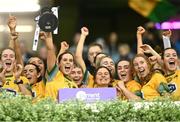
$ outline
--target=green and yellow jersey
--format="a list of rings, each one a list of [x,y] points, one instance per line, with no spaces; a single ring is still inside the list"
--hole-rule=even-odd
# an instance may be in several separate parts
[[[156,72],[154,73],[153,74],[150,80],[143,86],[142,87],[141,92],[142,94],[142,98],[146,100],[152,100],[159,97],[164,93],[162,92],[166,92],[166,88],[163,86],[167,84],[167,82],[165,78],[161,73],[156,73]]]
[[[90,74],[90,72],[88,72],[88,76],[86,77],[88,77],[87,84],[87,88],[93,88],[95,83],[94,84],[94,79],[93,75]]]
[[[32,96],[35,98],[40,99],[45,97],[45,85],[43,81],[41,79],[41,81],[36,83],[32,85],[30,85],[32,93]]]
[[[141,88],[142,86],[137,82],[134,80],[130,80],[132,81],[128,81],[125,85],[128,90],[134,93],[139,90],[141,90]]]
[[[114,79],[112,83],[112,87],[116,87],[116,86],[120,80]]]
[[[172,96],[172,99],[176,100],[180,100],[180,70],[176,70],[176,72],[172,74],[165,76],[168,83],[168,85],[170,92]]]
[[[6,91],[12,92],[16,94],[16,93],[21,92],[17,84],[14,83],[15,78],[12,74],[12,76],[6,76],[5,78],[6,80],[2,88],[8,90]],[[24,81],[23,82],[23,84],[25,84],[29,83],[29,81],[26,77],[22,76],[20,76],[20,80]]]
[[[50,97],[54,99],[55,100],[57,100],[58,94],[59,89],[68,88],[77,88],[77,87],[76,83],[75,83],[69,79],[65,77],[61,71],[60,72],[57,65],[55,65],[51,72],[47,73],[48,74],[47,76],[47,80],[45,88],[45,97]]]
[[[142,86],[137,82],[134,80],[130,80],[132,81],[129,81],[125,83],[125,87],[131,92],[135,94],[140,91]],[[120,97],[120,99],[125,100],[127,99],[125,95],[122,93],[120,92],[122,91],[118,91],[118,95],[117,93],[118,97]],[[118,81],[121,82],[123,81]]]

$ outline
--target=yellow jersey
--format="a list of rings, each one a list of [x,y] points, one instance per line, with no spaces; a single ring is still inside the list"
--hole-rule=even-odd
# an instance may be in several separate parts
[[[165,77],[161,74],[159,73],[154,73],[149,81],[150,82],[148,82],[143,86],[142,87],[141,91],[143,99],[148,100],[152,100],[156,98],[160,97],[163,92],[166,91],[166,90],[162,84],[167,84]]]
[[[116,86],[120,80],[114,79],[112,83],[112,86],[115,87],[116,87]]]
[[[32,95],[33,97],[38,99],[46,97],[45,96],[45,85],[43,81],[41,79],[41,81],[36,83],[32,85],[31,86]]]
[[[95,83],[94,84],[94,79],[93,75],[90,74],[90,72],[88,72],[88,77],[87,84],[87,88],[93,88]]]
[[[135,92],[139,92],[141,89],[141,85],[137,82],[134,80],[130,80],[132,81],[127,81],[129,82],[125,83],[125,87],[131,92],[135,94],[137,93]],[[118,97],[120,97],[120,99],[125,100],[127,99],[125,95],[120,91],[118,91],[119,95],[118,93]],[[123,81],[118,81],[121,82]]]
[[[57,100],[58,96],[59,89],[68,88],[77,88],[77,87],[76,83],[65,77],[61,71],[59,71],[58,67],[56,64],[50,73],[48,73],[47,78],[47,80],[45,88],[45,97],[49,97],[55,99],[53,100]]]
[[[176,72],[170,75],[166,76],[165,76],[168,83],[168,85],[172,98],[172,99],[176,100],[180,100],[180,70],[176,70]]]
[[[6,80],[2,88],[8,90],[9,92],[13,92],[15,94],[19,92],[21,92],[17,84],[14,83],[15,78],[12,74],[12,76],[6,76],[5,78]],[[20,76],[20,80],[24,81],[23,82],[23,84],[25,84],[29,83],[29,81],[26,77],[22,76]]]
[[[141,85],[137,82],[134,80],[130,80],[132,81],[128,81],[125,85],[128,90],[134,93],[137,91],[141,90]]]

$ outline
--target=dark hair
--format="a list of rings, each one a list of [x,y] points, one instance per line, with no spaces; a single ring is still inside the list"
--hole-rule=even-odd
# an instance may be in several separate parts
[[[43,77],[45,74],[45,72],[47,68],[47,64],[46,61],[41,58],[37,56],[32,56],[34,57],[30,57],[30,58],[26,64],[30,63],[30,59],[33,58],[37,58],[43,62],[44,68],[44,72]]]
[[[24,66],[31,65],[33,65],[35,68],[38,74],[39,73],[42,71],[40,69],[36,64],[32,63],[28,63]],[[42,76],[40,74],[40,78],[39,76],[37,82],[40,82],[42,80]]]
[[[30,59],[35,58],[39,58],[37,59],[41,60],[44,65],[45,70],[44,68],[45,71],[47,68],[46,61],[41,58],[37,56],[32,56],[34,57],[30,57],[27,62],[27,64],[30,63]]]
[[[0,55],[0,58],[2,58],[2,54],[4,51],[9,49],[9,50],[13,51],[15,55],[15,60],[16,58],[16,54],[13,48],[7,47],[8,48],[3,48]]]
[[[118,68],[118,64],[122,61],[126,61],[129,62],[131,68],[132,70],[132,61],[129,59],[120,59],[116,64],[116,70]]]
[[[91,43],[88,47],[88,52],[89,54],[89,49],[94,46],[98,46],[102,51],[103,49],[102,45],[101,45],[97,43]]]
[[[107,67],[103,66],[101,66],[97,68],[94,74],[94,81],[95,81],[97,73],[101,68],[103,68],[107,69],[108,73],[109,71],[110,77],[111,80],[109,85],[112,84],[113,80],[113,77],[110,71]]]
[[[163,51],[162,55],[162,59],[164,59],[164,55],[166,50],[172,49],[173,50],[177,53],[175,49],[170,47],[169,48],[165,48]]]
[[[132,76],[133,74],[133,69],[132,65],[133,67],[132,62],[130,59],[124,58],[122,59],[121,59],[117,62],[115,68],[116,66],[116,76],[117,74],[116,78],[117,76],[119,80],[120,79],[118,73],[118,65],[121,61],[125,61],[129,62],[131,73]]]
[[[67,52],[63,52],[63,53],[59,55],[58,59],[58,63],[60,63],[61,59],[62,59],[63,55],[68,54],[72,55],[73,59],[73,63],[74,61],[74,56],[71,52],[65,51]]]

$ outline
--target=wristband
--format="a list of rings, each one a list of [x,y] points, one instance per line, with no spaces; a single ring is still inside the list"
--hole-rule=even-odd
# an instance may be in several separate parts
[[[23,81],[21,80],[14,80],[14,83],[18,85],[21,84],[23,84]]]

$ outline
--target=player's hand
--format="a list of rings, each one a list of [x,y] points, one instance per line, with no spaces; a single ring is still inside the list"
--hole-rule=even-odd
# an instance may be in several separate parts
[[[85,36],[87,36],[89,33],[89,31],[87,27],[82,27],[81,30],[81,34]]]
[[[0,70],[1,68],[0,75],[0,80],[2,83],[2,84],[6,81],[5,78],[5,74],[7,67],[3,67],[3,66],[0,62]]]
[[[119,81],[117,85],[117,88],[118,86],[121,90],[126,88],[125,87],[124,81]]]
[[[39,34],[39,38],[43,41],[45,41],[49,38],[52,38],[52,36],[51,32],[47,32],[41,31]]]
[[[156,56],[152,56],[147,59],[150,61],[151,65],[153,65],[157,63],[157,57]]]
[[[117,96],[121,99],[123,95],[123,91],[117,86],[115,87],[117,92]]]
[[[171,30],[170,29],[163,32],[164,37],[165,36],[169,37],[170,38],[172,34]]]
[[[144,53],[149,53],[147,54],[151,53],[151,55],[153,50],[152,47],[149,45],[145,44],[139,47],[143,50]]]
[[[7,22],[9,28],[11,32],[15,32],[16,27],[17,25],[17,21],[15,16],[9,16],[8,20],[8,24]]]
[[[69,45],[66,41],[62,41],[64,42],[61,42],[61,48],[59,49],[66,51],[69,49]]]
[[[141,26],[138,26],[140,27],[137,27],[137,34],[143,35],[141,34],[145,33],[145,29]]]
[[[17,64],[16,66],[15,64],[14,71],[15,80],[18,80],[20,77],[23,70],[23,66],[21,64]]]

